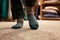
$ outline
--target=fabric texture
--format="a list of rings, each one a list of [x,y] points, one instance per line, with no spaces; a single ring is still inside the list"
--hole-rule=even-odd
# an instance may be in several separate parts
[[[13,19],[15,19],[19,18],[24,17],[24,14],[22,2],[21,3],[22,0],[11,0],[12,8],[11,7]],[[25,6],[29,7],[33,7],[36,1],[37,0],[23,0],[23,3]]]
[[[24,15],[24,13],[21,1],[19,0],[11,0],[11,6],[13,7],[11,7],[13,19],[22,18]]]
[[[43,17],[52,18],[58,18],[60,17],[56,14],[46,14],[42,16],[45,16]]]
[[[5,19],[8,17],[8,0],[0,0],[0,18]]]
[[[33,7],[36,1],[37,0],[24,0],[24,2],[25,6],[29,7]]]

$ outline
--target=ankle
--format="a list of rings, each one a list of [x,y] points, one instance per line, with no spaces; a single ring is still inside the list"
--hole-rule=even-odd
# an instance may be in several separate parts
[[[29,7],[26,7],[27,16],[29,14],[33,14],[33,8]]]
[[[18,18],[17,21],[17,23],[23,23],[23,18]]]

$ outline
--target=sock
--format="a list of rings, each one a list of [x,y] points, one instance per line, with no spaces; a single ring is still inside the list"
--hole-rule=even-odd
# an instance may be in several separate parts
[[[12,29],[19,29],[23,27],[23,23],[22,19],[17,19],[17,24],[13,26],[12,25]]]
[[[32,14],[28,14],[27,17],[28,15],[29,24],[31,29],[38,29],[39,26],[37,21],[34,15]]]

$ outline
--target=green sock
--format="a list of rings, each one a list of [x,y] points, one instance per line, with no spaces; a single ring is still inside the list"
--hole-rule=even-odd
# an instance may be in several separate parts
[[[22,21],[18,19],[17,22],[17,24],[13,26],[12,25],[12,29],[19,29],[23,27],[23,21]]]
[[[34,15],[33,14],[29,14],[27,15],[28,17],[30,28],[34,30],[34,29],[38,29],[39,26],[37,21]]]

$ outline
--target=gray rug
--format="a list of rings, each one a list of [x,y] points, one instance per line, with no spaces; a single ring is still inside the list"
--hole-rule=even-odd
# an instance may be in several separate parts
[[[33,30],[26,28],[16,30],[18,29],[14,30],[16,29],[5,28],[1,28],[3,29],[0,29],[0,40],[58,40],[57,36],[55,35],[54,34],[54,33],[46,31],[37,30]]]

